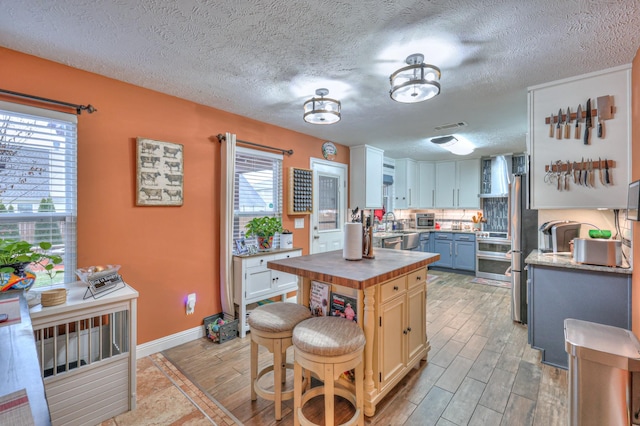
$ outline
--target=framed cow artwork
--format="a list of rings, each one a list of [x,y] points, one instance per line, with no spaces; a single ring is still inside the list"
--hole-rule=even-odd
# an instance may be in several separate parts
[[[138,137],[136,143],[137,172],[136,181],[136,206],[183,206],[183,145]]]

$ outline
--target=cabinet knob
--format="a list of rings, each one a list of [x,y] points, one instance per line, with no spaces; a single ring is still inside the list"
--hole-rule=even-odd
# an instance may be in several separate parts
[[[407,335],[408,333],[407,329],[406,328],[403,332],[403,334]]]
[[[421,276],[417,276],[416,279],[416,281],[421,281]]]
[[[406,329],[410,332],[413,330],[411,329],[413,328],[409,327]]]
[[[394,291],[398,291],[399,289],[399,287],[398,286],[394,286],[393,289]]]

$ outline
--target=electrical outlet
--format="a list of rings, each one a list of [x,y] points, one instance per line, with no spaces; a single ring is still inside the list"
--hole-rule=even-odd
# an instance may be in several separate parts
[[[188,296],[186,304],[186,314],[189,315],[194,313],[195,309],[196,298],[196,294],[192,293],[188,295]]]

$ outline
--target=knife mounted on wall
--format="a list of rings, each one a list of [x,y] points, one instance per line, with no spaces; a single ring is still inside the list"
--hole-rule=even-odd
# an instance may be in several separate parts
[[[584,144],[587,145],[589,144],[590,131],[592,126],[592,116],[591,105],[591,101],[590,97],[587,101],[586,106],[586,114],[585,127],[584,140]]]

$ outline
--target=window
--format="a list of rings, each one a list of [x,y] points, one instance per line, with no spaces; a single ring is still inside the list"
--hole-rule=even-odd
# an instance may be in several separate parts
[[[0,102],[0,238],[25,240],[31,243],[50,241],[53,245],[50,251],[63,257],[63,263],[54,269],[55,274],[33,268],[38,276],[34,287],[43,287],[75,281],[76,257],[77,177],[77,117],[74,115],[4,102]]]
[[[246,223],[256,217],[270,216],[281,217],[282,213],[282,156],[244,148],[236,148],[235,172],[234,221],[233,239],[244,237]],[[279,241],[274,241],[275,245]]]

